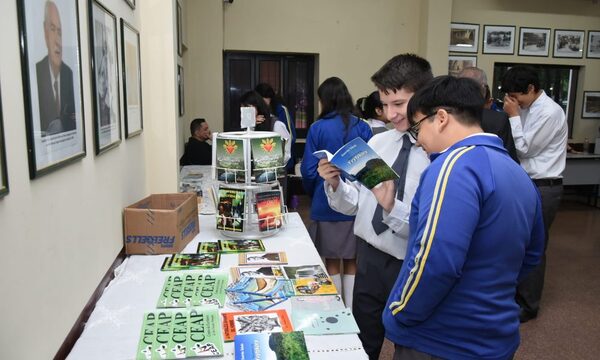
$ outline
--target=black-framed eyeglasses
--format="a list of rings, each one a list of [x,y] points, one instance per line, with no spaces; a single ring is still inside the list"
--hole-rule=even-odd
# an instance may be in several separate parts
[[[437,108],[435,111],[425,116],[410,126],[407,131],[414,140],[417,140],[418,135],[421,125],[422,122],[427,119],[437,114]]]

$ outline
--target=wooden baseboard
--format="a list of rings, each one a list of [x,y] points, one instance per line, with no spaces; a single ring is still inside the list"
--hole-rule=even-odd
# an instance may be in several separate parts
[[[85,306],[54,357],[54,360],[61,360],[66,358],[71,351],[76,342],[82,333],[85,325],[95,307],[98,300],[102,295],[105,288],[114,277],[114,270],[126,259],[125,248],[123,247],[102,279],[89,300]]]

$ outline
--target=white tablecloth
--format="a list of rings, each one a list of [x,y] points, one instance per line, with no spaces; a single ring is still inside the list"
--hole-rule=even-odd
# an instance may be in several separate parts
[[[164,259],[170,255],[142,256],[135,255],[127,258],[115,271],[115,277],[105,289],[89,319],[82,334],[74,346],[67,359],[76,360],[116,360],[135,359],[144,313],[155,310],[157,301],[165,279],[169,272],[159,271]],[[276,235],[263,240],[267,251],[286,251],[289,265],[318,264],[322,263],[298,213],[290,213],[285,228]],[[311,359],[368,359],[356,334],[346,335],[306,336],[306,342]],[[209,241],[226,238],[215,229],[215,217],[200,215],[200,233],[188,244],[183,252],[195,253],[199,241]],[[230,266],[237,266],[238,254],[223,254],[221,258],[221,267],[212,271],[229,271]],[[225,343],[225,356],[218,359],[234,359],[234,351],[233,342]],[[290,310],[290,301],[286,301],[274,307]],[[223,311],[239,311],[226,306]]]

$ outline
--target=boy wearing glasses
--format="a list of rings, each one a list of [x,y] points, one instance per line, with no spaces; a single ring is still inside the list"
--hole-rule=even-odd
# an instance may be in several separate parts
[[[431,164],[424,172],[414,198],[410,217],[411,231],[405,260],[382,317],[388,338],[396,344],[394,359],[511,359],[519,345],[519,307],[514,300],[517,282],[540,262],[544,244],[544,230],[540,197],[535,186],[521,167],[510,158],[500,139],[496,135],[483,133],[480,124],[484,99],[477,83],[470,79],[440,76],[415,94],[409,104],[407,114],[412,124],[410,131],[416,135],[419,143],[429,155]]]
[[[418,185],[420,175],[430,162],[423,150],[415,146],[415,139],[410,136],[407,131],[409,124],[406,114],[406,107],[413,93],[423,86],[433,78],[430,64],[424,59],[412,54],[402,54],[392,58],[370,78],[378,89],[386,118],[394,125],[395,131],[388,131],[375,135],[370,139],[369,144],[387,164],[391,166],[400,176],[400,180],[384,182],[372,191],[357,183],[340,181],[340,171],[324,159],[320,161],[318,169],[319,175],[325,180],[324,184],[329,204],[334,210],[349,215],[356,215],[354,230],[357,240],[357,271],[354,285],[353,302],[353,313],[361,331],[359,336],[370,359],[378,359],[384,337],[384,328],[381,320],[381,316],[389,294],[397,277],[405,255],[409,232],[408,221],[411,201]],[[377,198],[386,199],[378,202]]]

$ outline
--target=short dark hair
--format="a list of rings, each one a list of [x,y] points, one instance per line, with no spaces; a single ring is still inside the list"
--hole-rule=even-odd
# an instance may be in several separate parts
[[[429,83],[415,93],[410,100],[407,109],[407,117],[411,123],[416,112],[420,112],[425,115],[433,114],[440,108],[447,108],[455,117],[461,123],[467,125],[479,125],[481,121],[482,112],[484,101],[480,85],[472,79],[468,78],[458,78],[447,75],[436,77]]]
[[[528,93],[528,86],[531,84],[536,92],[540,90],[540,84],[537,72],[533,67],[524,65],[517,65],[511,68],[503,75],[501,83],[501,90],[506,93],[515,92],[524,93]]]
[[[403,88],[408,91],[415,92],[429,82],[433,77],[431,66],[427,60],[414,54],[400,54],[392,58],[383,65],[371,78],[372,81],[379,90],[387,94],[389,90],[398,91]]]
[[[207,121],[203,118],[195,118],[190,124],[190,131],[192,136],[193,136],[196,130],[201,127],[202,123],[204,123]]]

